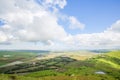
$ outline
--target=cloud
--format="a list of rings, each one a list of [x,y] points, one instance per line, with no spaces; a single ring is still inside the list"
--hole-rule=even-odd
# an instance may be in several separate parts
[[[7,41],[7,37],[1,30],[0,32],[0,42],[4,42]]]
[[[37,2],[41,4],[45,7],[47,7],[58,8],[58,7],[62,9],[67,5],[67,4],[66,0],[36,0]]]
[[[48,45],[53,46],[54,46],[54,42],[50,40],[48,40],[47,43]]]
[[[120,38],[119,34],[115,33],[106,33],[102,32],[104,33],[98,33],[88,34],[84,34],[80,35],[80,34],[75,36],[76,39],[78,43],[77,45],[83,46],[82,45],[84,46],[95,47],[93,48],[98,47],[104,47],[105,49],[105,45],[107,47],[115,46],[119,46],[120,42],[119,40]],[[117,37],[114,37],[115,36]],[[113,45],[114,44],[116,45]]]
[[[14,0],[8,1],[0,0],[0,6],[2,7],[0,13],[0,18],[5,20],[7,23],[0,28],[1,34],[0,39],[1,42],[10,40],[17,41],[41,41],[56,40],[60,40],[65,37],[67,36],[67,34],[62,26],[58,24],[58,17],[50,11],[47,9],[43,7],[45,6],[39,5],[33,0]],[[50,4],[54,6],[58,6],[57,5],[61,8],[62,8],[66,5],[65,0],[59,0],[50,2],[50,0],[45,0],[46,4]],[[63,2],[64,4],[61,3]]]
[[[115,23],[111,25],[112,26],[103,32],[99,33],[84,34],[80,34],[72,35],[66,39],[65,38],[65,43],[66,41],[68,45],[70,45],[74,46],[79,49],[84,48],[93,49],[97,49],[101,48],[106,49],[104,48],[108,49],[107,48],[109,49],[114,48],[119,48],[120,46],[120,30],[119,32],[120,25],[119,20],[115,22]]]
[[[84,29],[85,25],[85,24],[82,23],[77,20],[74,16],[70,16],[69,19],[69,28],[72,29]]]
[[[113,24],[112,24],[110,28],[109,27],[107,31],[115,32],[119,32],[120,34],[120,20],[117,21]]]
[[[0,0],[0,44],[2,44],[3,47],[7,48],[11,49],[11,45],[13,47],[22,48],[26,47],[26,49],[48,49],[63,50],[67,49],[72,50],[72,49],[89,48],[112,48],[119,47],[120,41],[120,20],[117,21],[113,24],[106,30],[100,33],[84,34],[78,34],[72,35],[64,30],[64,27],[66,27],[66,26],[62,26],[58,23],[60,19],[64,21],[69,22],[69,28],[72,29],[80,29],[80,30],[84,29],[85,25],[86,24],[81,23],[76,17],[72,16],[64,15],[59,15],[61,14],[59,10],[64,8],[67,4],[67,1],[65,0],[8,0],[7,2],[4,0]],[[3,44],[9,44],[11,43],[16,43],[8,46],[3,46]],[[37,45],[33,45],[29,42],[37,42]],[[28,46],[32,46],[31,48]],[[25,44],[20,44],[23,43]],[[24,46],[19,46],[22,45]]]

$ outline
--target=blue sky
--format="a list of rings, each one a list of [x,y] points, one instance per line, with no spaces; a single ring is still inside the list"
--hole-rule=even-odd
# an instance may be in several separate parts
[[[0,26],[4,25],[5,23],[5,21],[1,19],[0,20]]]
[[[86,25],[84,30],[78,32],[83,33],[92,33],[101,32],[108,28],[108,26],[109,28],[111,24],[115,22],[115,21],[120,19],[120,0],[74,0],[76,1],[72,0],[67,0],[67,4],[63,10],[60,11],[66,14],[74,16],[80,21]],[[73,31],[73,33],[76,33],[76,31]],[[71,32],[72,34],[72,31]]]
[[[71,50],[90,49],[120,49],[120,0],[0,0],[0,49],[24,49],[55,50]]]

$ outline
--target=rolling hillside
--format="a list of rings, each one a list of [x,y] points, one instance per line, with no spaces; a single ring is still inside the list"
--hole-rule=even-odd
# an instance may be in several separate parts
[[[12,66],[0,68],[1,75],[0,76],[0,80],[8,80],[12,79],[13,80],[49,80],[120,80],[120,56],[119,58],[120,51],[113,51],[103,54],[99,54],[97,55],[90,52],[90,54],[87,52],[80,52],[72,53],[74,52],[61,53],[61,54],[59,53],[56,55],[53,54],[55,54],[56,53],[51,53],[45,56],[42,56],[42,58],[47,56],[51,54],[55,55],[53,56],[55,57],[50,58],[38,59],[39,60],[34,59],[30,61],[32,62],[28,62],[21,64],[19,64]],[[80,59],[80,55],[84,57],[84,56],[87,58],[84,58]],[[72,56],[77,56],[77,58],[75,57]],[[1,74],[4,73],[6,74]],[[38,56],[36,57],[38,58]]]

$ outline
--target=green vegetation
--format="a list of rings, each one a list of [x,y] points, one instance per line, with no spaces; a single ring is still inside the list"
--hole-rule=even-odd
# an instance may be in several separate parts
[[[97,60],[106,64],[108,64],[112,67],[118,69],[120,69],[120,65],[117,64],[111,61],[110,61],[103,59],[99,59]]]
[[[108,56],[120,59],[120,51],[112,51],[106,54],[108,55]]]
[[[26,52],[12,51],[0,51],[0,66],[10,63],[16,61],[25,61],[30,60],[30,59],[35,57],[37,55],[34,53]]]
[[[35,61],[33,62],[29,62],[21,64],[13,65],[9,66],[9,69],[8,66],[0,68],[0,72],[3,73],[8,73],[6,74],[10,73],[8,74],[13,73],[24,73],[31,72],[40,71],[53,69],[57,69],[61,68],[67,64],[71,62],[73,62],[77,60],[66,57],[57,57],[52,59],[46,60]]]
[[[95,57],[89,58],[88,58],[85,60],[76,60],[71,57],[71,58],[69,57],[61,56],[54,58],[40,60],[27,62],[20,64],[14,65],[7,67],[0,68],[1,75],[0,76],[0,80],[34,80],[120,80],[120,58],[117,56],[120,56],[120,51],[113,51],[101,55],[101,54]]]

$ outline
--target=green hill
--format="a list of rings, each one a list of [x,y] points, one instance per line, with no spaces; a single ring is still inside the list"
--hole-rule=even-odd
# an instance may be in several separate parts
[[[108,56],[120,59],[120,51],[112,51],[106,54],[108,55]]]
[[[16,65],[9,67],[1,68],[0,71],[2,73],[13,73],[11,74],[1,74],[0,76],[0,80],[34,80],[120,80],[120,51],[114,51],[103,54],[100,54],[96,56],[88,58],[87,58],[84,60],[79,60],[74,58],[70,56],[64,56],[52,58],[45,60],[38,60],[34,65],[33,62],[32,62]],[[16,75],[12,74],[15,73]],[[73,56],[73,53],[72,54]],[[12,79],[13,78],[15,79]]]

